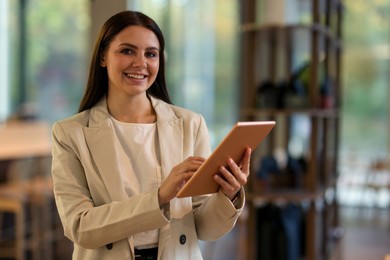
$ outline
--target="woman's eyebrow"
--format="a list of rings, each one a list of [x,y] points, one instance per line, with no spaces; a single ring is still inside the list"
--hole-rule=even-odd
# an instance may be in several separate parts
[[[130,43],[122,43],[118,46],[120,47],[124,47],[122,46],[134,48],[135,49],[139,49],[138,46],[135,45]],[[159,48],[154,46],[150,46],[152,47],[147,47],[146,50],[155,50],[159,51]]]

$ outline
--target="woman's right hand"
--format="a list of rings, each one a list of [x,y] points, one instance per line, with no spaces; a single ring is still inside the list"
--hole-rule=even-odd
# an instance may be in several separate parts
[[[202,164],[205,160],[205,158],[193,156],[188,158],[181,163],[175,166],[171,171],[167,178],[162,184],[159,189],[158,194],[159,202],[160,206],[165,204],[174,198],[175,198],[178,192],[183,186],[186,182]]]

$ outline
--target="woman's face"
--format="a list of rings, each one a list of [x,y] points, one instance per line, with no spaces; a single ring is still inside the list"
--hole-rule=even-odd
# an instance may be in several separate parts
[[[129,26],[116,35],[102,55],[100,63],[102,67],[107,67],[108,79],[108,93],[115,96],[119,95],[134,96],[145,93],[155,80],[159,69],[159,59],[160,47],[159,42],[154,32],[141,26]]]

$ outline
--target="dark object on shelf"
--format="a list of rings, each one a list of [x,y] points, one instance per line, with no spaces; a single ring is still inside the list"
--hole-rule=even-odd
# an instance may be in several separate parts
[[[308,104],[307,89],[307,80],[303,78],[306,77],[307,71],[310,64],[306,62],[295,71],[293,72],[289,81],[281,81],[277,83],[272,82],[271,80],[267,80],[263,82],[258,86],[256,95],[257,99],[256,105],[260,108],[278,109],[291,108],[307,108]]]
[[[257,106],[260,108],[270,108],[268,109],[277,108],[284,108],[283,93],[282,87],[280,87],[276,86],[273,82],[269,81],[265,81],[258,87],[257,92]]]
[[[334,100],[332,90],[332,82],[330,78],[328,77],[326,77],[322,83],[320,88],[321,98],[321,108],[330,108],[334,107]]]
[[[257,223],[257,259],[262,260],[299,260],[304,254],[304,248],[303,244],[304,238],[304,216],[302,207],[294,204],[287,204],[282,206],[278,206],[268,202],[265,206],[258,208],[256,213]]]
[[[256,173],[256,177],[266,183],[265,188],[301,188],[302,186],[304,171],[305,173],[306,164],[304,159],[296,159],[286,153],[286,165],[284,166],[279,163],[274,155],[269,155],[262,158],[258,172]]]

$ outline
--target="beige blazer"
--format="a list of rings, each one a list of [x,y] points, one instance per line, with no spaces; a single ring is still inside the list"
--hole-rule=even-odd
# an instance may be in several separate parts
[[[120,177],[123,172],[129,173],[129,161],[123,160],[122,151],[115,143],[113,136],[113,130],[107,109],[105,97],[93,108],[53,124],[52,173],[56,203],[66,236],[74,243],[73,259],[85,260],[90,259],[134,259],[133,234],[148,230],[159,229],[158,259],[203,259],[197,240],[216,240],[231,230],[240,214],[244,204],[244,190],[241,191],[238,210],[221,191],[211,196],[202,196],[191,198],[175,199],[163,210],[159,207],[157,189],[146,193],[128,196]],[[156,171],[163,181],[170,172],[173,167],[188,157],[194,155],[206,157],[210,154],[209,135],[204,119],[201,115],[166,103],[151,97],[153,106],[157,114],[157,127],[162,165]]]

